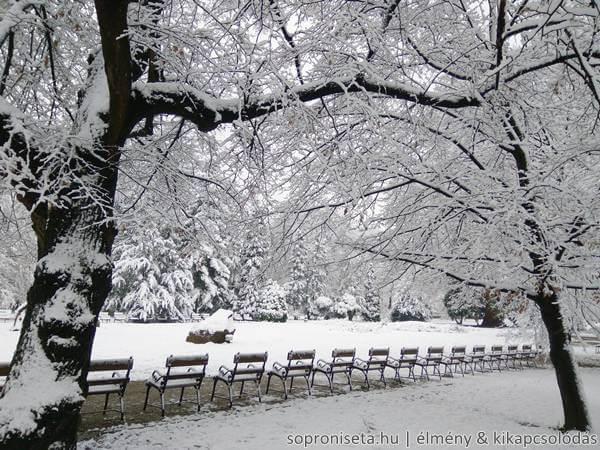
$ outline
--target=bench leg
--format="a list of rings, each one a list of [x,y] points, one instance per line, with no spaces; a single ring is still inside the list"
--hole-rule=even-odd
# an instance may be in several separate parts
[[[332,392],[333,394],[333,373],[332,373],[329,375],[326,374],[329,384],[331,394]]]
[[[143,410],[144,412],[146,409],[148,404],[149,394],[151,387],[152,386],[148,385],[146,390],[146,394],[144,403]]]
[[[385,368],[384,366],[381,370],[380,381],[382,381],[384,385],[384,387],[387,387],[387,384],[384,375]]]
[[[255,380],[255,383],[257,391],[259,402],[262,402],[260,386],[260,382],[259,380]],[[284,388],[284,392],[285,390],[285,380],[281,380],[283,381]],[[287,392],[285,392],[285,398],[287,399]]]
[[[160,395],[161,409],[161,414],[163,418],[165,415],[165,407],[164,396],[164,392],[162,391],[160,391]]]
[[[195,387],[197,402],[197,410],[200,411],[200,386],[193,386]]]
[[[215,377],[213,380],[213,386],[210,401],[212,402],[214,399],[215,392],[217,381],[217,380]]]
[[[245,382],[243,381],[242,380],[241,385],[239,396],[241,398],[243,393],[244,385]]]
[[[352,377],[352,370],[349,370],[346,374],[348,381],[348,383],[350,391],[353,389],[351,375]]]
[[[268,374],[266,390],[266,392],[264,393],[268,394],[271,380],[272,375],[270,374]]]
[[[105,399],[103,411],[103,415],[105,415],[107,408],[110,394],[107,393],[105,397]]]
[[[228,389],[229,403],[229,407],[231,408],[233,404],[233,398],[232,385],[228,384]]]
[[[180,395],[179,402],[178,401],[179,406],[181,406],[183,398],[184,392],[185,387],[182,387]]]
[[[124,405],[123,396],[121,395],[119,395],[120,411],[120,415],[121,421],[124,421]]]
[[[306,382],[309,395],[309,396],[312,395],[311,389],[311,385],[309,381],[309,375],[305,375],[304,378]]]
[[[293,388],[294,376],[292,376],[290,382],[289,392],[291,393]]]
[[[282,383],[283,387],[284,395],[284,397],[287,401],[288,395],[286,384],[286,380],[285,378],[281,378]],[[260,398],[260,386],[258,383],[257,385],[259,392],[259,400]],[[293,376],[291,379],[291,383],[293,383]],[[290,389],[291,391],[291,388]]]

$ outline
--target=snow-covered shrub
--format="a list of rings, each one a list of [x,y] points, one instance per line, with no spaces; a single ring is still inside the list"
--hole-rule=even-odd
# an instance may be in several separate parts
[[[359,305],[356,297],[350,293],[345,293],[340,297],[336,298],[333,304],[332,309],[333,317],[338,318],[346,318],[352,321],[356,313],[361,309]]]
[[[431,319],[431,311],[430,307],[422,298],[411,295],[408,293],[404,292],[393,302],[390,317],[391,322],[402,321],[427,321]]]
[[[267,244],[260,232],[261,228],[259,230],[255,230],[248,233],[241,251],[239,271],[235,281],[234,288],[235,295],[232,306],[233,311],[241,315],[251,314],[255,305],[259,302],[260,291],[264,284],[264,279],[263,268],[267,251]]]
[[[259,293],[256,299],[257,300],[249,312],[253,320],[261,321],[282,322],[287,321],[286,290],[276,282],[272,280],[268,280],[266,285]]]
[[[321,318],[328,319],[334,316],[332,310],[334,303],[331,298],[323,295],[320,295],[311,302],[309,306],[310,315],[314,318]]]
[[[294,246],[292,258],[292,267],[290,275],[290,281],[286,284],[287,294],[287,303],[291,310],[305,314],[310,318],[311,315],[320,315],[319,311],[313,305],[318,296],[323,293],[325,285],[324,279],[325,275],[323,271],[317,267],[315,263],[316,255],[310,256],[304,244],[300,241]]]

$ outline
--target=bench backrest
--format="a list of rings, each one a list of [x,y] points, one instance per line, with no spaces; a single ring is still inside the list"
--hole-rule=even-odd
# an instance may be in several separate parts
[[[524,344],[526,345],[522,345],[522,350],[520,351],[525,352],[530,352],[532,350],[532,346],[530,345]]]
[[[336,359],[337,358],[354,358],[355,356],[356,350],[357,349],[354,348],[350,349],[333,349],[332,354],[332,358]]]
[[[491,348],[491,352],[494,353],[502,353],[503,349],[503,346],[501,345],[493,345]]]
[[[201,355],[177,356],[171,355],[166,359],[165,367],[169,368],[174,367],[184,367],[203,366],[204,369],[208,363],[209,358],[209,354],[199,354]]]
[[[128,358],[114,359],[101,359],[91,360],[88,372],[109,371],[126,370],[128,375],[133,366],[133,357]]]
[[[509,353],[516,353],[518,349],[518,345],[509,345],[507,351]]]
[[[265,371],[265,367],[268,356],[268,352],[254,353],[239,353],[239,352],[234,355],[234,368],[232,372],[232,379],[234,380],[237,374],[256,374],[259,379]],[[247,364],[246,367],[240,367],[240,364]],[[253,363],[261,363],[257,365]]]
[[[369,353],[369,357],[382,357],[382,356],[387,358],[389,355],[389,347],[387,348],[370,348]]]
[[[485,345],[477,345],[472,347],[472,354],[485,354]]]
[[[195,379],[202,378],[204,377],[209,358],[209,354],[200,354],[198,355],[191,355],[177,356],[171,355],[166,359],[165,366],[167,370],[161,382],[166,386],[170,380]],[[187,368],[188,370],[184,372],[176,369],[179,368]]]
[[[10,363],[8,362],[0,362],[0,377],[4,377],[8,376],[10,367]]]
[[[466,346],[453,346],[451,352],[453,357],[454,356],[464,356],[466,353]]]
[[[443,354],[444,348],[445,347],[435,347],[429,346],[427,352],[427,357],[430,358],[441,358]]]
[[[403,361],[416,361],[418,356],[419,351],[419,347],[403,347],[401,350],[401,356],[400,360]]]
[[[290,350],[287,355],[288,365],[288,369],[299,370],[304,370],[308,371],[312,370],[313,365],[316,354],[316,350],[308,350],[298,351]]]

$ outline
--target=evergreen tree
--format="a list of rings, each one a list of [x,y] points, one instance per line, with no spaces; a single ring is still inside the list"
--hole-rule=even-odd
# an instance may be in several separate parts
[[[316,251],[311,259],[308,251],[301,240],[294,247],[292,259],[292,268],[290,276],[291,280],[287,285],[288,294],[287,301],[291,308],[304,314],[309,318],[322,315],[322,305],[317,304],[317,300],[323,293],[325,289],[325,272],[317,266],[318,254]]]
[[[196,292],[194,304],[194,310],[197,312],[203,312],[212,313],[221,308],[228,309],[232,308],[233,294],[229,286],[231,275],[230,270],[222,260],[215,256],[205,255],[194,259],[194,284]]]
[[[235,294],[235,299],[232,306],[233,310],[243,315],[252,313],[254,307],[259,301],[260,291],[264,284],[264,274],[263,272],[267,250],[267,245],[262,233],[263,227],[260,227],[255,230],[248,233],[242,250],[240,267],[234,290]]]
[[[262,321],[283,322],[287,321],[286,290],[276,282],[272,280],[268,280],[266,284],[260,291],[255,303],[250,306],[249,313],[253,320]]]
[[[431,317],[431,310],[428,304],[420,297],[414,296],[407,292],[403,292],[393,303],[390,318],[391,322],[400,321],[428,321]]]
[[[374,269],[371,264],[367,272],[367,276],[364,288],[365,290],[365,294],[361,304],[361,310],[364,320],[369,321],[381,321],[380,308],[380,297],[377,289],[376,288],[376,278]]]

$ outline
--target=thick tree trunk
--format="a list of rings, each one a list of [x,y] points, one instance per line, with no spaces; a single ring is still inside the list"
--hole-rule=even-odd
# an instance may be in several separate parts
[[[38,239],[38,263],[35,271],[33,284],[27,295],[27,307],[17,348],[12,361],[10,373],[0,403],[0,446],[4,449],[20,449],[75,448],[79,413],[83,400],[97,316],[111,288],[112,265],[109,259],[114,235],[113,223],[108,221],[104,209],[85,201],[86,205],[72,203],[68,209],[51,208],[46,211],[35,210],[32,216]]]
[[[555,370],[563,407],[565,420],[564,429],[585,431],[590,429],[590,421],[582,390],[575,360],[570,350],[567,333],[564,327],[558,299],[556,294],[540,294],[536,299],[536,303],[539,305],[543,321],[548,332],[550,348],[550,358]]]

